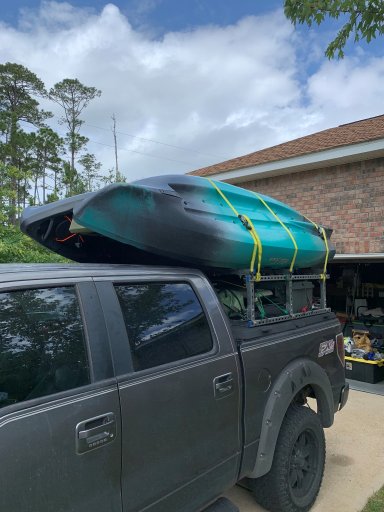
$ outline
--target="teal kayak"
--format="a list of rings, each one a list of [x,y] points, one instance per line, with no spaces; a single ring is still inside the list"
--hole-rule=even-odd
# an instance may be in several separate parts
[[[166,263],[203,268],[244,270],[249,269],[253,272],[281,269],[289,270],[315,268],[322,269],[326,261],[332,258],[335,252],[329,240],[331,231],[315,224],[287,205],[270,197],[228,184],[194,176],[170,175],[145,179],[128,184],[118,183],[107,186],[102,190],[77,196],[39,207],[30,207],[23,212],[21,229],[43,245],[76,261],[162,264]]]

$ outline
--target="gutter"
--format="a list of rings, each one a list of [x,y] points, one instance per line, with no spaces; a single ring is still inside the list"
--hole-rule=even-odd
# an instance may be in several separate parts
[[[363,262],[384,262],[384,253],[348,253],[344,254],[336,254],[330,264],[334,261],[335,263],[352,261],[351,262],[365,261]]]

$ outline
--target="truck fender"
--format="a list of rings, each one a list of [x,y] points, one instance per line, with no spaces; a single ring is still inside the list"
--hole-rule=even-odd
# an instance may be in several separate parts
[[[292,401],[299,391],[309,385],[312,387],[317,401],[317,411],[321,420],[323,427],[329,427],[333,424],[334,416],[334,409],[332,389],[329,379],[325,371],[316,363],[310,359],[300,358],[293,361],[286,366],[277,379],[271,390],[264,412],[256,462],[253,470],[248,476],[252,478],[257,478],[266,474],[271,470],[275,448],[280,429],[286,412]]]

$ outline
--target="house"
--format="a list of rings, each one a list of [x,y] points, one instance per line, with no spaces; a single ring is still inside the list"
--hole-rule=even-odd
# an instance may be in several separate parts
[[[384,308],[381,315],[379,310],[384,307],[384,115],[345,124],[194,171],[191,174],[224,181],[274,197],[290,205],[317,223],[334,228],[332,239],[338,254],[329,268],[331,278],[328,287],[328,302],[339,314],[340,318],[346,317],[349,327],[369,329],[376,335],[384,335]],[[378,316],[363,322],[361,313],[368,309],[377,309]]]
[[[191,174],[224,181],[268,195],[287,203],[316,222],[332,227],[334,231],[332,238],[340,257],[379,258],[384,260],[384,115],[382,115],[329,129],[194,171]]]

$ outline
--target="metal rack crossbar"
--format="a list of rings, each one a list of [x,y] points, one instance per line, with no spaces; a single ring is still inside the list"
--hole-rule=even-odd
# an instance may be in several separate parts
[[[248,326],[253,327],[253,326],[270,324],[293,319],[307,317],[318,314],[329,312],[330,310],[326,305],[326,281],[329,277],[329,275],[324,276],[323,274],[312,274],[294,275],[288,274],[272,275],[263,275],[258,277],[257,282],[277,282],[286,281],[286,310],[287,314],[268,318],[256,319],[255,307],[260,301],[260,297],[255,289],[255,279],[253,275],[245,273],[246,290],[247,298],[247,318]],[[320,286],[320,307],[306,312],[294,312],[293,285],[293,281],[318,281]]]

